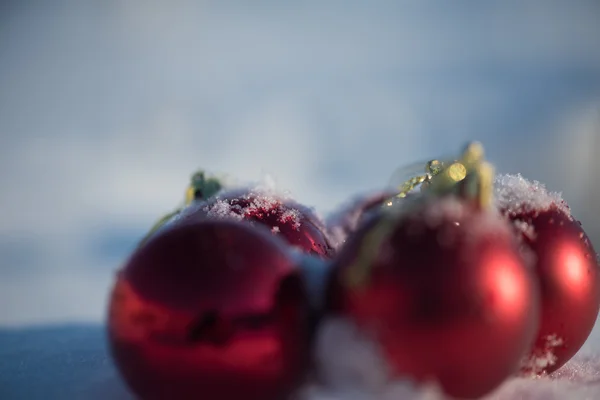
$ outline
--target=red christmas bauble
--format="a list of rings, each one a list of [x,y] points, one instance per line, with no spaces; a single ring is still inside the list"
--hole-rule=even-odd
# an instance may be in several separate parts
[[[448,395],[463,398],[477,398],[493,390],[518,369],[520,361],[532,344],[537,327],[539,293],[532,275],[524,266],[508,223],[495,213],[481,210],[460,199],[448,196],[410,205],[398,216],[381,216],[371,219],[349,239],[335,261],[328,291],[328,309],[330,314],[348,318],[380,345],[385,358],[395,375],[411,377],[419,381],[435,380]]]
[[[334,213],[329,216],[327,220],[327,228],[329,235],[335,242],[336,247],[340,248],[351,235],[371,216],[383,210],[385,202],[396,194],[394,191],[378,191],[380,192],[371,193],[367,195],[358,196],[350,202],[342,206]]]
[[[205,203],[201,203],[183,210],[179,219],[201,219],[206,217],[217,218],[228,218],[247,221],[264,225],[269,228],[271,232],[285,239],[288,243],[306,253],[325,258],[333,257],[333,249],[326,234],[326,229],[315,214],[307,208],[291,200],[285,199],[263,190],[234,190],[217,195]]]
[[[559,368],[575,355],[587,339],[596,321],[600,305],[600,269],[594,248],[579,222],[573,218],[568,207],[558,194],[548,192],[539,182],[531,182],[520,176],[504,175],[496,179],[496,196],[499,208],[512,223],[517,234],[524,246],[525,256],[529,257],[540,285],[542,302],[540,326],[536,341],[530,355],[525,358],[521,373],[530,374],[551,373]]]
[[[185,223],[163,230],[135,252],[118,276],[110,301],[108,320],[108,335],[113,356],[122,375],[134,393],[143,399],[183,399],[232,400],[247,399],[264,400],[285,398],[304,376],[308,360],[308,301],[303,280],[283,242],[263,229],[232,221],[208,220],[200,222]]]

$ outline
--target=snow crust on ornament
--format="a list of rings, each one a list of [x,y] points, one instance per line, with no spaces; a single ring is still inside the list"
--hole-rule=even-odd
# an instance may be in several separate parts
[[[575,219],[560,193],[550,192],[541,182],[528,180],[518,175],[498,175],[495,180],[496,207],[511,223],[517,233],[516,237],[521,244],[520,248],[528,265],[533,268],[542,289],[542,318],[538,336],[530,354],[522,360],[521,375],[535,375],[551,373],[559,368],[575,354],[587,339],[597,318],[598,306],[600,299],[600,281],[598,281],[598,257],[579,221]]]
[[[569,207],[563,198],[561,193],[549,191],[546,186],[538,181],[531,181],[525,178],[520,174],[500,174],[495,177],[494,187],[495,201],[496,207],[505,211],[509,215],[516,213],[525,213],[546,211],[554,207],[561,211],[567,216],[571,218],[571,212]]]
[[[547,368],[552,366],[557,362],[558,358],[555,353],[555,349],[560,348],[564,343],[564,339],[554,333],[555,334],[546,335],[543,339],[545,342],[543,346],[543,351],[530,354],[522,360],[521,367],[530,371],[529,376],[533,378],[542,373]]]
[[[258,183],[246,186],[230,187],[214,196],[214,201],[193,203],[187,207],[177,216],[172,220],[183,219],[201,209],[207,212],[208,216],[220,218],[231,218],[240,220],[258,213],[276,213],[278,208],[284,203],[290,206],[288,210],[284,211],[279,218],[281,223],[291,223],[295,229],[299,229],[302,221],[302,214],[311,215],[311,222],[325,233],[326,225],[314,208],[300,205],[293,197],[289,191],[282,191],[278,189],[272,179],[266,177]],[[239,193],[241,198],[249,201],[248,205],[231,204],[228,200],[234,193]]]
[[[217,197],[215,202],[209,205],[204,205],[203,208],[209,217],[243,219],[246,217],[261,216],[268,214],[275,214],[277,210],[281,205],[281,200],[271,194],[252,189],[247,193],[242,195],[241,198],[248,201],[248,206],[243,206],[237,203],[231,204],[228,200]],[[297,230],[301,227],[301,216],[300,211],[292,208],[282,212],[278,218],[278,222],[283,223],[290,223],[293,228]]]
[[[289,244],[306,252],[329,258],[334,254],[334,249],[324,223],[314,209],[303,205],[293,199],[289,192],[283,192],[277,189],[272,181],[268,181],[249,186],[233,188],[229,190],[220,192],[216,195],[204,201],[194,202],[180,212],[171,223],[183,223],[199,218],[242,220],[259,226],[266,227],[273,233],[285,238]]]

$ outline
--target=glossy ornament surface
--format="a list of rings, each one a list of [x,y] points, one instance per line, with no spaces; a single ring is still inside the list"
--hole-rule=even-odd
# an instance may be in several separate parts
[[[487,165],[475,167],[475,173],[488,178],[462,181],[470,173],[456,179],[461,187],[449,184],[452,170],[445,170],[441,182],[431,181],[436,192],[413,198],[396,210],[369,221],[349,240],[337,257],[329,283],[327,307],[329,315],[348,319],[380,346],[382,353],[394,376],[411,378],[422,382],[432,380],[439,383],[445,393],[457,398],[478,398],[490,392],[518,370],[520,362],[531,346],[538,326],[539,292],[531,272],[524,266],[509,224],[490,206],[489,192],[493,178]],[[468,190],[476,187],[473,197]]]
[[[306,253],[329,259],[333,254],[334,250],[327,236],[325,227],[311,210],[289,199],[284,199],[277,195],[264,190],[254,189],[250,190],[240,189],[218,194],[205,203],[200,203],[182,211],[181,220],[193,220],[207,218],[221,218],[246,221],[261,224],[269,228],[272,233],[285,239],[288,243]]]
[[[350,235],[357,231],[358,229],[367,219],[380,212],[385,211],[386,205],[397,193],[393,190],[376,192],[366,195],[358,196],[354,199],[346,204],[342,205],[338,210],[327,218],[327,230],[336,248],[341,248]]]
[[[329,304],[332,311],[348,317],[367,332],[371,332],[383,348],[389,363],[399,376],[407,375],[418,380],[433,378],[440,383],[446,393],[456,397],[476,398],[489,392],[518,369],[519,363],[531,345],[537,328],[538,292],[530,274],[522,264],[511,233],[501,220],[479,213],[452,198],[428,204],[397,221],[388,235],[376,245],[369,241],[381,220],[371,226],[365,226],[344,249],[336,266],[330,290]],[[368,246],[375,246],[377,254],[366,266],[357,261]],[[362,274],[361,269],[368,270],[357,282],[353,277]]]
[[[308,360],[308,301],[303,281],[283,242],[262,229],[231,221],[210,220],[184,224],[164,230],[152,238],[134,254],[119,274],[111,296],[108,319],[108,334],[112,353],[120,372],[134,393],[142,399],[185,399],[230,400],[243,398],[259,400],[284,399],[304,377]]]
[[[559,194],[548,192],[544,186],[538,182],[531,182],[518,175],[503,175],[496,178],[497,206],[513,224],[515,231],[523,245],[525,254],[534,270],[540,285],[542,299],[541,306],[541,323],[535,344],[529,356],[524,359],[522,370],[522,374],[533,374],[550,373],[558,369],[574,356],[587,339],[595,324],[600,305],[600,268],[595,250],[580,223],[572,216],[568,207]]]

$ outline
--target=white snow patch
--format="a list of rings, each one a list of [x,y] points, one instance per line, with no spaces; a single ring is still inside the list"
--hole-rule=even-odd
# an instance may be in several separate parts
[[[307,385],[300,390],[297,397],[303,400],[350,399],[355,400],[380,399],[384,400],[403,399],[427,400],[440,399],[439,390],[432,385],[418,386],[409,380],[392,379],[389,367],[383,357],[377,343],[352,323],[342,318],[329,318],[323,321],[317,335],[315,353],[319,383],[314,382]]]
[[[202,207],[209,217],[216,218],[231,218],[239,220],[243,219],[243,214],[240,212],[235,212],[235,210],[241,211],[241,207],[237,206],[232,206],[229,202],[225,200],[217,199],[209,206],[203,205]]]
[[[282,213],[278,219],[282,223],[291,223],[294,229],[299,229],[302,221],[302,214],[299,210],[292,208],[282,210],[284,198],[277,193],[264,186],[257,186],[240,192],[236,191],[217,195],[214,200],[208,203],[202,203],[199,205],[192,205],[186,208],[181,215],[189,215],[194,213],[200,207],[206,212],[209,217],[242,219],[254,215],[264,215]],[[232,204],[234,199],[239,196],[240,199],[248,201],[248,205]]]
[[[394,379],[390,378],[389,370],[376,343],[345,319],[331,318],[324,321],[318,332],[315,353],[319,379],[310,382],[300,389],[293,398],[297,400],[448,400],[435,384],[418,385],[408,380]],[[600,355],[578,355],[553,374],[536,378],[522,377],[510,377],[493,392],[482,398],[482,400],[565,400],[584,400],[600,398]],[[548,339],[552,344],[561,340],[554,336]]]
[[[329,387],[348,387],[357,386],[364,389],[376,390],[386,385],[390,379],[389,368],[382,356],[377,343],[360,330],[352,322],[339,318],[331,318],[323,321],[318,333],[316,347],[316,360],[319,373]]]
[[[543,373],[544,369],[555,364],[557,360],[554,350],[564,344],[564,340],[554,333],[543,338],[545,342],[543,348],[540,352],[535,352],[524,359],[521,366],[529,370],[532,377]]]
[[[544,184],[537,181],[530,181],[526,179],[520,174],[513,175],[507,174],[495,176],[495,201],[497,208],[508,214],[527,213],[545,211],[553,207],[555,207],[569,217],[571,216],[570,210],[563,198],[561,193],[548,191]]]
[[[533,225],[527,223],[527,222],[520,220],[516,220],[512,222],[513,226],[526,238],[532,241],[534,241],[537,237],[537,233],[534,228]]]
[[[301,214],[298,210],[293,209],[289,209],[285,211],[284,211],[280,218],[279,217],[280,222],[285,223],[289,222],[291,223],[293,228],[297,230],[299,230],[299,229],[301,225],[301,219],[302,215]]]
[[[282,224],[289,224],[294,230],[299,230],[303,223],[308,222],[320,230],[329,242],[332,242],[325,224],[313,208],[305,206],[295,201],[289,192],[282,192],[277,190],[273,180],[265,178],[261,182],[251,186],[239,187],[220,192],[207,202],[195,202],[184,208],[169,222],[186,219],[198,212],[202,212],[211,218],[222,218],[240,220],[250,217],[262,218],[271,215],[278,216],[277,221]],[[280,228],[276,228],[272,233],[279,233]],[[235,199],[243,200],[238,203]]]

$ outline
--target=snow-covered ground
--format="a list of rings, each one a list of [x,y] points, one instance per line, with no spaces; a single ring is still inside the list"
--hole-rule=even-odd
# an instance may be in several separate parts
[[[0,398],[10,400],[66,399],[77,400],[128,400],[132,399],[113,366],[107,353],[103,327],[99,325],[73,326],[45,327],[11,330],[0,330]],[[589,344],[583,352],[549,378],[535,379],[512,379],[507,381],[485,400],[592,400],[600,398],[600,352],[595,352]],[[357,389],[356,385],[345,387],[335,386],[327,388],[307,385],[299,396],[304,400],[442,400],[435,388],[416,388],[407,382],[400,382],[391,386],[380,388],[376,392]],[[376,369],[367,360],[362,367],[367,369],[365,374],[374,378],[365,386],[373,388],[377,381],[373,374]],[[338,376],[330,380],[337,385],[343,377]],[[590,340],[600,343],[598,334]]]

